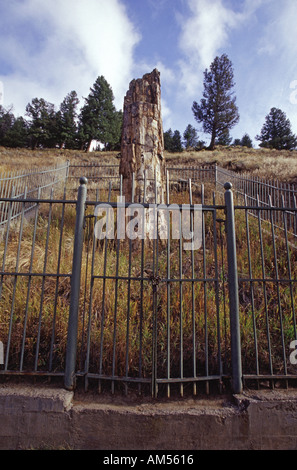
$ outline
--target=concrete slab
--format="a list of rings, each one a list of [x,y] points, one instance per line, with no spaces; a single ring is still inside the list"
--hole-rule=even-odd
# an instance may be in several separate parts
[[[114,450],[239,450],[255,449],[260,450],[297,449],[297,390],[274,391],[250,391],[236,396],[202,397],[174,400],[153,400],[136,397],[109,396],[92,393],[69,392],[59,387],[10,384],[0,386],[0,449],[81,449]]]

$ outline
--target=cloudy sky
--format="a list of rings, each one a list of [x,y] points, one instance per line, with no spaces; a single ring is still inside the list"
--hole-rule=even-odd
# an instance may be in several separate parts
[[[184,131],[188,123],[199,129],[201,125],[195,121],[191,108],[194,100],[200,102],[203,89],[203,73],[217,55],[226,53],[233,64],[236,84],[235,89],[240,116],[240,123],[230,131],[233,138],[240,138],[247,132],[256,145],[255,136],[260,132],[266,116],[272,107],[281,108],[291,121],[293,132],[297,134],[297,0],[0,0],[0,79],[4,90],[2,102],[6,108],[13,104],[15,116],[25,116],[25,107],[34,97],[43,98],[59,107],[62,100],[70,91],[75,90],[79,97],[81,106],[91,87],[99,75],[104,75],[114,91],[116,109],[122,109],[124,96],[133,78],[139,78],[156,67],[161,71],[163,129]],[[201,132],[199,137],[208,140]]]

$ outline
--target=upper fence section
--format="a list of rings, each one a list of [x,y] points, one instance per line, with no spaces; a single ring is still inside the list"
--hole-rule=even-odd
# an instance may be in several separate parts
[[[8,214],[11,209],[10,220],[12,220],[21,214],[23,207],[22,200],[35,198],[40,199],[48,196],[57,185],[63,182],[65,183],[68,177],[69,167],[69,162],[53,168],[30,169],[25,172],[23,170],[14,172],[8,172],[0,174],[0,227],[7,222],[9,214]],[[32,202],[26,204],[25,211],[31,210],[36,204]],[[4,199],[15,198],[15,203],[10,206],[8,201]]]
[[[226,181],[228,181],[232,183],[233,190],[239,195],[243,197],[247,196],[248,204],[257,206],[259,202],[264,205],[276,207],[281,207],[282,203],[282,195],[284,198],[285,207],[293,207],[294,203],[294,197],[297,193],[297,189],[296,185],[278,181],[279,180],[270,180],[260,177],[252,176],[248,173],[237,173],[233,171],[221,168],[217,166],[216,169],[216,183],[223,187]]]
[[[190,178],[193,183],[208,182],[216,184],[218,190],[223,190],[224,185],[227,181],[232,183],[232,188],[236,195],[240,196],[244,199],[247,195],[247,201],[249,205],[257,206],[259,202],[263,205],[277,207],[281,207],[283,195],[285,207],[295,207],[295,198],[297,194],[297,186],[276,180],[270,180],[252,175],[248,173],[238,173],[234,171],[223,168],[215,164],[211,165],[202,165],[190,166],[176,165],[169,163],[166,168],[169,174],[170,183],[177,183],[181,186],[175,185],[175,188],[182,189],[184,184],[185,186]],[[69,178],[76,178],[77,180],[82,176],[88,177],[88,182],[104,180],[108,181],[112,180],[115,182],[119,180],[119,165],[81,164],[69,165]]]
[[[240,203],[250,207],[250,214],[257,216],[256,211],[252,209],[261,206],[268,209],[272,207],[283,209],[286,216],[286,229],[297,237],[296,204],[297,189],[296,185],[283,182],[276,180],[270,180],[254,176],[247,173],[238,173],[216,166],[215,182],[218,189],[223,188],[226,181],[232,182],[232,188]],[[284,217],[281,210],[276,212],[274,224],[284,230]],[[270,221],[270,211],[262,210],[261,219]]]
[[[179,192],[187,189],[190,179],[194,191],[202,184],[214,184],[217,191],[222,192],[226,181],[231,182],[235,197],[238,202],[250,207],[251,214],[253,214],[253,207],[267,207],[267,211],[262,210],[262,219],[269,220],[270,216],[269,207],[286,208],[287,230],[297,236],[297,222],[294,210],[297,206],[296,201],[297,189],[296,185],[278,181],[262,178],[245,173],[238,173],[221,167],[215,164],[211,165],[182,166],[168,163],[166,167],[170,190]],[[25,172],[9,172],[0,175],[0,225],[4,225],[8,217],[8,202],[4,200],[13,196],[16,201],[12,209],[11,219],[17,217],[21,211],[21,204],[17,202],[23,198],[42,198],[49,195],[51,189],[58,187],[58,183],[75,183],[75,190],[80,176],[87,177],[89,184],[88,198],[93,198],[92,188],[96,190],[96,200],[98,196],[98,189],[102,190],[110,188],[115,190],[120,188],[119,164],[72,164],[68,161],[61,167],[29,170]],[[283,214],[279,211],[274,224],[283,227]],[[26,210],[30,210],[34,205],[26,204]]]

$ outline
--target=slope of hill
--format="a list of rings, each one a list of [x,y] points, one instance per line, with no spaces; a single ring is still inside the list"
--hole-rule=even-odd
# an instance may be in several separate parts
[[[250,149],[246,147],[218,147],[212,151],[205,150],[199,151],[184,151],[181,153],[173,153],[165,152],[165,156],[167,164],[186,166],[217,164],[224,168],[232,169],[237,172],[248,172],[256,176],[271,179],[277,179],[289,183],[297,183],[297,151],[288,151],[284,150],[280,151],[271,149]],[[73,164],[88,164],[92,163],[115,164],[119,163],[119,152],[93,152],[87,153],[77,150],[43,149],[38,149],[34,151],[27,149],[11,149],[0,147],[0,174],[4,171],[15,171],[32,167],[46,167],[58,165],[68,160]]]

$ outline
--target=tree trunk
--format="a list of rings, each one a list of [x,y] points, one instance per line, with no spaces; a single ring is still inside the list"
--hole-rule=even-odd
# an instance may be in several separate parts
[[[215,128],[212,132],[211,141],[209,146],[209,150],[214,150],[215,146],[216,134],[216,130]]]

